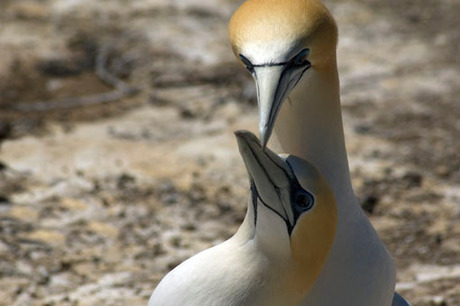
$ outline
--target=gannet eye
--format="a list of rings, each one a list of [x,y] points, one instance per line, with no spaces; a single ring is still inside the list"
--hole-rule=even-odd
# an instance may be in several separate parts
[[[292,62],[297,66],[303,66],[308,63],[307,57],[308,57],[310,50],[308,49],[304,49],[292,59]]]
[[[295,204],[300,210],[305,211],[311,209],[314,203],[314,199],[312,195],[309,193],[303,190],[300,190],[296,192],[294,202],[295,200]]]
[[[239,56],[243,63],[245,64],[247,69],[252,73],[254,71],[254,67],[252,63],[245,57],[241,54],[239,54]]]

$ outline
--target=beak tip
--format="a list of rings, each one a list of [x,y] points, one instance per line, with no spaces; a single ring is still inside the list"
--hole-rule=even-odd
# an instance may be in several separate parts
[[[260,138],[260,143],[263,150],[265,150],[267,146],[269,140],[269,136],[271,136],[267,133],[267,129],[264,127],[265,128],[261,128],[259,132]]]
[[[238,144],[241,145],[244,143],[246,144],[253,143],[258,143],[258,139],[257,138],[254,134],[249,131],[245,130],[237,130],[233,133],[236,137]]]
[[[264,150],[265,151],[267,147],[267,144],[264,140],[262,143],[261,141],[261,146],[262,150]]]
[[[233,132],[236,137],[237,143],[240,150],[246,150],[247,147],[258,148],[263,150],[264,152],[267,146],[267,142],[263,135],[262,135],[261,139],[257,138],[258,137],[251,132],[247,130],[238,130]]]
[[[238,138],[242,137],[242,135],[244,132],[244,130],[238,130],[234,131],[234,136],[235,134],[236,138]]]

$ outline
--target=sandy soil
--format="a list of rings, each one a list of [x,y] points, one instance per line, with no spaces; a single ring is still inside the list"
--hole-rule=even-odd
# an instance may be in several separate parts
[[[0,286],[0,305],[144,305],[153,289],[163,275],[186,258],[231,236],[244,216],[248,190],[246,174],[232,132],[243,128],[255,131],[257,119],[254,84],[244,69],[236,63],[227,41],[226,30],[228,19],[240,2],[232,0],[180,1],[0,0]],[[328,0],[327,4],[336,18],[340,29],[339,58],[346,137],[354,186],[363,208],[394,256],[398,269],[397,289],[415,305],[460,305],[460,131],[459,20],[460,4],[457,0],[382,1],[370,0]],[[121,93],[122,98],[94,105],[80,105],[83,96],[98,99],[111,92]],[[96,71],[102,57],[106,71],[124,83],[120,85],[103,79]],[[124,85],[136,88],[127,94],[122,90]]]

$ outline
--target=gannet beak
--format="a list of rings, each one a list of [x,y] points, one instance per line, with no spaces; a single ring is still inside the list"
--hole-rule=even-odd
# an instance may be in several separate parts
[[[282,82],[282,77],[285,66],[283,65],[278,65],[276,66],[263,66],[254,68],[254,77],[256,82],[259,113],[259,131],[262,147],[265,148],[270,138],[277,115],[287,92],[286,82]]]
[[[269,149],[264,150],[261,146],[259,141],[255,135],[248,131],[241,130],[235,132],[240,152],[242,156],[249,175],[257,190],[257,195],[262,202],[292,226],[294,223],[294,214],[290,205],[290,195],[289,193],[291,181],[293,175],[292,171],[285,161],[279,156]]]
[[[275,64],[259,65],[253,65],[253,76],[256,82],[259,112],[259,130],[263,150],[265,148],[269,140],[278,114],[284,101],[291,91],[296,85],[305,71],[311,67],[311,64],[307,61],[298,68],[293,68],[291,62]]]

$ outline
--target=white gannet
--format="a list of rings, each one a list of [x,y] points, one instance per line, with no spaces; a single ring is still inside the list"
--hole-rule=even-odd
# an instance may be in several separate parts
[[[259,127],[262,146],[266,145],[273,129],[283,152],[301,157],[316,166],[331,186],[338,200],[338,231],[329,257],[320,275],[302,305],[344,305],[363,306],[396,305],[407,305],[401,297],[394,292],[396,273],[392,257],[358,204],[351,185],[342,123],[336,53],[338,35],[336,23],[326,7],[318,0],[248,0],[241,5],[233,15],[229,24],[229,37],[233,51],[251,73],[256,82],[259,111]]]
[[[336,201],[332,190],[321,175],[310,163],[294,156],[279,156],[269,150],[263,150],[256,136],[246,131],[236,132],[239,149],[250,177],[251,185],[247,212],[244,221],[234,236],[222,243],[195,255],[178,266],[165,276],[154,291],[149,301],[149,306],[210,306],[241,306],[245,305],[276,306],[298,305],[310,289],[323,266],[331,248],[336,231],[337,214]]]

